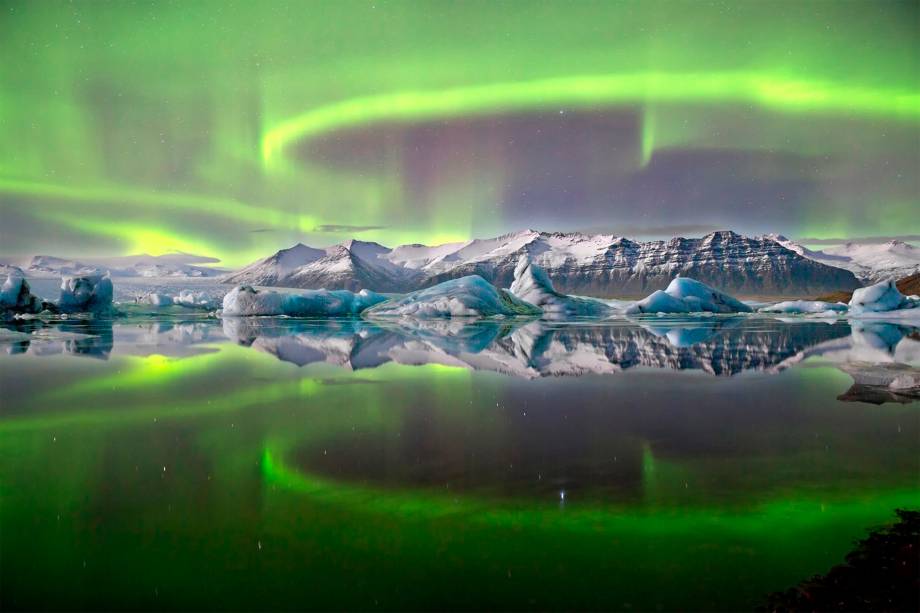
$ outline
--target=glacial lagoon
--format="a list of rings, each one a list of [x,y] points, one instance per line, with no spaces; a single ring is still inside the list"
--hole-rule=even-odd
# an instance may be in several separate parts
[[[766,595],[834,566],[868,529],[894,519],[895,508],[920,506],[920,405],[902,382],[919,374],[920,331],[910,324],[756,316],[666,317],[554,322],[529,319],[366,322],[360,319],[216,318],[179,308],[112,319],[5,323],[0,334],[2,489],[0,545],[4,604],[10,608],[302,608],[399,609],[430,608],[753,609]]]

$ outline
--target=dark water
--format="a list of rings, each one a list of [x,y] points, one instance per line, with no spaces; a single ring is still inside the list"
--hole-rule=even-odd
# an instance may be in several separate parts
[[[427,323],[375,325],[359,321],[231,320],[175,318],[7,326],[0,342],[0,454],[0,591],[3,608],[382,609],[430,608],[753,609],[770,593],[836,564],[868,528],[892,519],[895,507],[920,507],[920,406],[905,381],[919,376],[920,342],[916,328],[904,324],[782,321],[760,317],[565,323]]]

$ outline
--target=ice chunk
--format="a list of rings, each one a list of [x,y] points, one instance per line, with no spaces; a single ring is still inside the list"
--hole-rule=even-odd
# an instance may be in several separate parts
[[[169,294],[161,293],[151,293],[146,295],[143,299],[143,301],[153,306],[159,307],[180,306],[192,309],[215,310],[221,307],[221,301],[211,296],[205,292],[197,292],[189,290],[182,290],[175,296]]]
[[[385,302],[368,310],[365,314],[372,317],[405,316],[426,318],[449,317],[484,317],[495,316],[540,315],[542,311],[537,307],[522,300],[507,290],[499,289],[478,275],[472,275],[444,282],[428,288],[409,293],[401,298]]]
[[[897,288],[894,280],[891,279],[866,287],[855,290],[849,303],[850,313],[855,314],[878,312],[886,312],[904,309],[911,309],[920,307],[920,302],[904,296]]]
[[[188,308],[211,310],[215,310],[221,306],[221,301],[205,292],[197,292],[189,290],[182,290],[173,300],[174,304]]]
[[[248,286],[238,286],[224,296],[222,315],[227,316],[256,316],[285,315],[295,317],[325,316],[330,317],[356,315],[373,305],[387,299],[382,295],[366,290],[355,293],[345,290],[307,290],[301,293],[283,293],[266,290],[258,290]]]
[[[847,305],[840,303],[834,303],[819,301],[794,300],[776,303],[759,309],[760,312],[769,313],[800,314],[829,314],[846,312],[848,309]]]
[[[646,298],[631,305],[624,311],[628,314],[708,312],[721,313],[752,312],[752,308],[733,297],[692,278],[676,277],[664,291],[658,290]]]
[[[542,309],[544,317],[560,317],[602,315],[606,314],[612,310],[609,306],[599,301],[569,296],[558,292],[554,288],[551,281],[543,269],[531,261],[526,254],[520,257],[516,266],[510,292],[520,299],[538,307]]]
[[[168,294],[154,293],[150,293],[143,298],[143,302],[156,307],[167,307],[175,304],[174,297]]]
[[[65,313],[84,312],[103,312],[112,309],[113,285],[110,276],[106,274],[92,274],[77,276],[62,276],[60,299],[58,305],[61,311]]]
[[[21,270],[14,268],[8,275],[6,280],[0,288],[0,312],[36,314],[42,310],[42,303],[40,299],[31,293],[31,289]]]
[[[633,304],[625,309],[625,313],[630,314],[655,313],[686,313],[690,312],[690,306],[683,300],[673,296],[661,290],[657,290],[644,299]]]

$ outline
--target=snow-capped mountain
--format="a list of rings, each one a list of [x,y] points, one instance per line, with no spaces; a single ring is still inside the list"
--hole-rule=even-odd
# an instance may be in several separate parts
[[[399,292],[413,289],[421,275],[418,271],[392,262],[386,257],[393,251],[376,243],[351,240],[323,249],[316,249],[299,244],[289,249],[282,250],[270,257],[259,261],[225,277],[224,281],[228,283],[305,288],[346,289],[353,291],[364,289],[386,292]]]
[[[900,279],[920,272],[920,249],[902,241],[894,240],[882,243],[872,243],[853,241],[820,250],[812,250],[781,235],[772,234],[765,237],[773,240],[808,259],[828,265],[850,270],[862,282],[866,284],[874,283],[890,278]]]
[[[224,278],[229,283],[336,289],[372,289],[376,291],[408,291],[476,273],[499,287],[509,287],[514,278],[514,268],[524,254],[546,271],[557,290],[563,293],[602,296],[644,296],[653,290],[665,288],[676,275],[688,276],[728,292],[749,295],[810,295],[831,290],[854,289],[860,285],[851,272],[812,260],[768,238],[748,238],[729,231],[714,232],[700,239],[675,238],[668,241],[637,242],[611,235],[587,235],[579,233],[550,233],[527,230],[492,238],[436,246],[406,245],[390,249],[377,244],[351,241],[322,250],[324,256],[316,258],[316,250],[306,247],[300,265],[283,251]]]
[[[38,255],[21,264],[26,275],[33,277],[58,277],[62,275],[90,274],[107,272],[116,277],[191,277],[195,278],[214,277],[224,273],[224,270],[194,265],[198,263],[217,262],[212,258],[183,254],[169,254],[160,256],[136,255],[105,258],[87,258],[79,261],[71,259],[45,255]]]

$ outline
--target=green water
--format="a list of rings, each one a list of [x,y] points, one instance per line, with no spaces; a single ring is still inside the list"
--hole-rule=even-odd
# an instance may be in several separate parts
[[[895,507],[920,507],[920,415],[917,404],[840,402],[853,381],[828,354],[788,359],[851,339],[846,323],[792,329],[779,323],[746,323],[670,342],[630,323],[600,331],[587,325],[543,329],[537,343],[511,325],[400,331],[361,324],[276,322],[245,331],[214,321],[138,323],[70,327],[92,337],[6,345],[9,355],[0,356],[0,454],[0,591],[3,608],[278,609],[753,609],[772,590],[783,589],[838,562],[868,528],[892,519]],[[916,342],[904,328],[888,352],[897,359]]]

